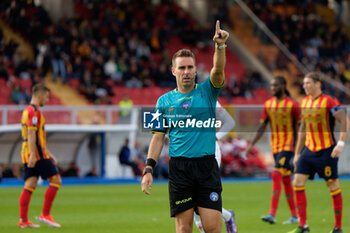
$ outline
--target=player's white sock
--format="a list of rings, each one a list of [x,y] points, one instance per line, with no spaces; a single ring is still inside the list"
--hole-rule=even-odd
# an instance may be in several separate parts
[[[197,227],[201,232],[205,232],[201,229],[203,229],[200,217],[198,214],[194,213],[194,221]]]
[[[222,209],[222,216],[225,221],[229,221],[232,216],[230,212],[223,208]]]

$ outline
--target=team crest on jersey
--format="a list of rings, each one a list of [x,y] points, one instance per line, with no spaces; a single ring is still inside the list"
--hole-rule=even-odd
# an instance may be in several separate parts
[[[188,102],[183,102],[181,105],[182,109],[186,110],[190,108],[190,103]]]
[[[219,196],[218,193],[214,192],[213,192],[211,193],[210,194],[210,199],[214,202],[218,201],[219,200]]]
[[[37,120],[38,120],[36,116],[32,118],[32,122],[33,126],[36,126],[37,122]]]

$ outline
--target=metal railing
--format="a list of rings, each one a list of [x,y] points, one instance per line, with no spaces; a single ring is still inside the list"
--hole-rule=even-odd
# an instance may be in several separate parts
[[[49,117],[45,117],[49,124],[66,124],[79,125],[86,124],[79,118],[85,118],[88,114],[91,119],[91,124],[95,124],[93,118],[95,117],[99,119],[101,124],[102,123],[107,125],[118,124],[122,111],[130,111],[129,121],[123,121],[123,123],[128,123],[136,120],[138,112],[137,108],[133,108],[129,110],[123,109],[117,106],[74,106],[70,107],[59,105],[48,105],[42,108],[43,114]],[[21,115],[22,111],[26,108],[26,105],[0,105],[0,109],[1,117],[0,125],[17,124],[21,122]]]

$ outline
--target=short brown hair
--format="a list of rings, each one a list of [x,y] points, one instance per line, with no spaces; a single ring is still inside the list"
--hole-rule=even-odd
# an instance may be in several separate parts
[[[32,95],[36,95],[40,92],[48,92],[51,90],[48,87],[43,84],[39,83],[39,84],[34,85],[32,89]]]
[[[310,72],[306,74],[305,77],[305,78],[307,77],[313,79],[314,82],[318,82],[322,83],[322,78],[320,73],[316,72]]]
[[[178,50],[173,56],[172,61],[172,66],[175,67],[175,61],[177,57],[192,57],[194,62],[195,62],[195,57],[193,53],[190,50],[186,49],[180,49],[182,50]]]

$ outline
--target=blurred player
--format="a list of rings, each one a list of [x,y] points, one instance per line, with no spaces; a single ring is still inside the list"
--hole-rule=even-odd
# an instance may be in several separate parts
[[[59,228],[60,224],[56,223],[50,214],[51,207],[61,183],[61,179],[56,167],[57,161],[47,148],[46,143],[45,120],[39,108],[48,102],[49,98],[49,89],[45,86],[41,84],[38,84],[33,87],[30,105],[26,107],[22,114],[22,139],[23,139],[21,156],[24,167],[24,175],[25,185],[19,199],[20,207],[20,220],[18,226],[21,228],[39,228],[41,225],[34,224],[28,220],[28,209],[32,193],[33,193],[37,185],[39,176],[50,181],[50,184],[45,194],[45,199],[42,213],[38,218],[39,221],[53,227]]]
[[[273,172],[271,173],[272,183],[272,194],[269,215],[262,217],[262,220],[271,224],[276,224],[276,219],[275,218],[279,201],[281,189],[281,184],[283,183],[285,193],[288,205],[292,216],[282,224],[287,224],[298,223],[298,219],[294,199],[294,195],[291,180],[291,175],[292,171],[291,164],[291,160],[293,156],[294,146],[296,135],[296,127],[300,120],[300,111],[298,105],[292,99],[288,97],[288,92],[286,88],[286,81],[284,77],[278,76],[271,83],[271,93],[274,96],[265,102],[263,112],[260,120],[261,123],[257,132],[253,140],[246,150],[246,155],[249,156],[253,147],[262,136],[269,122],[271,129],[271,141],[270,141],[275,162],[275,166]]]
[[[302,118],[295,152],[294,163],[296,170],[293,184],[296,195],[296,200],[300,221],[299,226],[289,233],[301,233],[310,232],[307,222],[307,201],[305,191],[305,185],[308,178],[313,179],[316,173],[325,180],[333,200],[333,206],[335,218],[335,223],[334,228],[330,233],[343,233],[341,224],[342,216],[342,196],[338,178],[338,159],[343,150],[348,130],[346,114],[338,104],[329,96],[322,93],[321,86],[321,77],[319,73],[313,72],[308,74],[304,77],[303,86],[307,96],[302,100],[301,104]],[[335,119],[340,122],[340,130],[339,140],[337,143],[334,134]]]
[[[218,141],[219,140],[221,139],[226,135],[234,128],[235,124],[235,122],[229,113],[222,107],[218,101],[217,100],[216,107],[216,119],[221,121],[223,124],[222,126],[216,134],[216,140],[217,138],[216,145],[215,157],[216,159],[219,167],[220,167],[221,161],[221,152],[220,147]],[[224,219],[227,232],[230,233],[237,233],[237,226],[235,220],[235,215],[233,211],[234,210],[227,210],[223,208],[222,209],[222,218]],[[199,229],[201,233],[205,233],[204,232],[200,218],[199,214],[194,213],[194,220],[197,227]]]
[[[215,158],[215,127],[204,132],[197,127],[187,130],[177,127],[169,127],[168,131],[170,140],[169,151],[170,158],[169,167],[169,193],[171,216],[175,217],[176,233],[190,233],[193,229],[193,214],[195,210],[199,212],[205,233],[221,233],[221,221],[222,201],[221,197],[222,187],[219,168]],[[168,114],[175,112],[180,115],[191,115],[194,120],[215,119],[215,109],[218,96],[225,80],[224,69],[226,62],[225,43],[229,36],[228,32],[220,29],[220,22],[217,20],[215,34],[213,39],[216,44],[213,60],[213,67],[208,78],[201,84],[195,84],[196,68],[194,55],[190,50],[182,49],[175,53],[172,60],[173,65],[172,72],[176,79],[177,88],[163,95],[158,99],[156,108],[157,112],[152,115],[154,119],[163,115],[168,122],[178,119]],[[144,175],[141,184],[141,188],[144,193],[149,194],[153,181],[152,173],[160,154],[164,142],[165,128],[154,132],[150,145]]]

